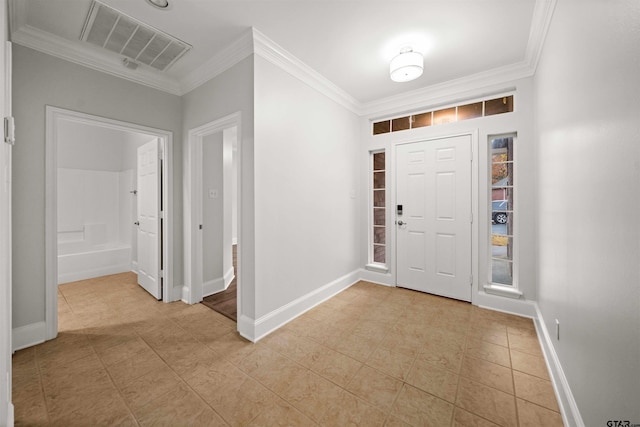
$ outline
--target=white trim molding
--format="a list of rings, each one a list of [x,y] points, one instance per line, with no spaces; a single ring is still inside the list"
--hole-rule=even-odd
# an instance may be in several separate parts
[[[251,54],[257,54],[276,65],[349,110],[361,116],[370,116],[438,104],[439,100],[461,97],[469,90],[494,86],[510,81],[532,76],[535,72],[557,0],[536,0],[534,8],[526,51],[522,61],[469,76],[433,85],[420,89],[366,103],[362,103],[254,28],[249,29],[225,48],[204,63],[181,78],[176,78],[140,67],[133,72],[123,67],[118,56],[109,52],[101,52],[32,27],[25,22],[26,10],[25,1],[11,0],[9,4],[11,37],[13,42],[75,63],[172,94],[183,95],[227,70]]]
[[[358,114],[362,108],[361,104],[353,97],[309,66],[300,60],[260,32],[254,28],[253,31],[254,44],[253,48],[255,54],[262,57],[316,90],[354,113]]]
[[[24,25],[12,31],[11,37],[12,42],[64,60],[118,77],[165,92],[176,95],[181,95],[180,85],[178,81],[166,75],[141,67],[133,71],[123,66],[119,56],[109,52],[103,53],[89,47],[84,46],[79,42],[73,43],[63,38],[27,25]]]
[[[263,316],[255,320],[245,316],[239,316],[238,321],[238,331],[245,338],[252,342],[256,342],[263,338],[269,334],[318,305],[348,288],[360,280],[360,268],[339,278],[307,294],[302,296]]]
[[[130,262],[126,264],[122,264],[85,270],[69,273],[58,273],[58,285],[66,283],[84,280],[97,277],[129,272],[133,271]]]
[[[13,346],[12,351],[16,351],[42,343],[47,339],[47,327],[46,322],[42,321],[15,328],[12,329],[12,342]]]
[[[491,294],[512,298],[516,298],[516,299],[520,298],[525,294],[514,287],[510,286],[503,286],[495,284],[487,284],[483,286],[486,293]]]
[[[13,426],[14,424],[14,405],[10,402],[8,402],[7,415],[7,421],[6,425],[9,426]]]
[[[543,317],[538,305],[534,302],[536,313],[534,319],[534,323],[553,386],[562,416],[564,425],[569,426],[583,427],[585,426],[569,384],[562,367]]]
[[[231,282],[235,276],[233,267],[231,267],[222,277],[204,282],[203,282],[202,286],[203,290],[203,298],[211,295],[225,291],[229,286]]]
[[[185,156],[184,181],[184,274],[185,282],[182,292],[182,299],[185,303],[192,304],[199,303],[208,292],[213,293],[221,291],[216,283],[207,283],[208,288],[206,290],[203,275],[202,234],[198,224],[202,224],[202,148],[203,140],[207,136],[233,127],[237,127],[238,155],[238,189],[241,189],[241,152],[242,146],[241,123],[241,111],[229,115],[189,130],[187,136]],[[240,237],[242,231],[241,216],[242,206],[238,204],[238,233]],[[241,247],[238,247],[238,273],[242,267],[242,256]],[[241,283],[238,283],[238,313],[240,318],[241,312],[240,289]],[[228,271],[221,280],[223,286],[229,273]],[[236,274],[232,267],[232,274]]]
[[[180,94],[185,94],[196,88],[226,71],[250,55],[254,52],[253,29],[250,29],[220,52],[199,67],[192,71],[180,80],[181,89]]]
[[[530,318],[535,318],[537,315],[535,306],[535,302],[529,300],[509,298],[502,296],[489,294],[483,291],[479,291],[474,297],[473,304],[478,306],[484,308]]]

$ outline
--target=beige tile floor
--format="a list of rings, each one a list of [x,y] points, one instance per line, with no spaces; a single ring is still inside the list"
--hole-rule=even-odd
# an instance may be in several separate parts
[[[420,293],[360,282],[253,345],[238,336],[233,322],[200,304],[189,306],[179,302],[167,304],[156,301],[135,284],[135,276],[127,273],[59,286],[59,336],[55,340],[17,352],[13,358],[13,397],[16,425],[103,426],[111,425],[320,426],[562,426],[562,421],[532,321],[478,308],[469,304]]]

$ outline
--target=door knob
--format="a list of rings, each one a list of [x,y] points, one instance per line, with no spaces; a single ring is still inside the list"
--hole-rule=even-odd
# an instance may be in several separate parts
[[[399,220],[398,219],[397,224],[401,226],[403,225],[405,225],[408,223],[401,221],[403,220]]]

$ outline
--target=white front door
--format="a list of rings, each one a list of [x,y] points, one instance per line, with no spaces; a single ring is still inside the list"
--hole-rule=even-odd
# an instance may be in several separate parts
[[[146,290],[157,299],[162,299],[162,285],[160,275],[160,264],[161,220],[160,216],[161,206],[160,192],[161,174],[160,169],[161,165],[160,156],[159,140],[155,139],[138,148],[137,158],[137,192],[138,226],[137,238],[138,252],[138,283]]]
[[[464,135],[400,145],[396,148],[397,192],[396,220],[397,242],[397,285],[403,287],[466,301],[471,301],[471,211],[471,135]]]

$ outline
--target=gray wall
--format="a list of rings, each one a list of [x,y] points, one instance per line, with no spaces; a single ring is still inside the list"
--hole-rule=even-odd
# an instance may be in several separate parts
[[[61,120],[58,124],[58,144],[57,148],[58,156],[58,168],[118,171],[137,168],[137,147],[155,138],[149,135],[106,128],[87,124]]]
[[[181,285],[183,275],[182,226],[182,127],[181,98],[74,64],[18,45],[13,45],[13,112],[16,124],[17,142],[13,152],[13,248],[13,328],[44,321],[45,315],[45,106],[49,105],[166,130],[173,131],[174,212],[174,285]]]
[[[240,196],[242,236],[239,236],[239,250],[242,254],[241,278],[242,306],[239,313],[253,319],[255,314],[254,279],[254,179],[253,175],[254,123],[254,76],[253,55],[251,55],[229,69],[183,96],[183,138],[185,142],[185,155],[187,147],[187,137],[189,130],[211,122],[237,112],[241,112],[241,135],[239,139],[241,176],[239,184],[240,188]],[[185,199],[185,204],[190,202]]]
[[[360,142],[359,120],[356,115],[260,56],[255,57],[255,129],[256,309],[258,318],[319,289],[359,268],[359,224],[361,220],[358,191],[361,171],[358,165]]]
[[[539,267],[538,302],[547,328],[555,336],[555,318],[560,321],[560,340],[553,339],[554,346],[586,426],[606,426],[608,420],[640,421],[640,245],[640,96],[638,48],[640,41],[640,3],[634,0],[612,2],[573,0],[559,0],[535,78],[538,157],[538,191]]]

